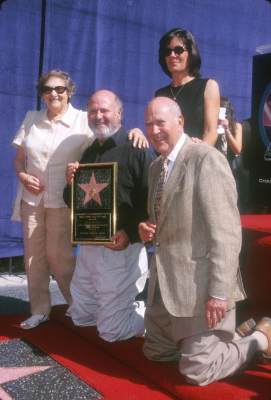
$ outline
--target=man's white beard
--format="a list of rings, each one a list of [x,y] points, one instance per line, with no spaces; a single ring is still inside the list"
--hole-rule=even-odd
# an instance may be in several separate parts
[[[98,140],[104,141],[113,135],[116,131],[117,130],[112,127],[104,126],[103,127],[99,127],[98,129],[95,127],[92,128],[93,132],[95,136]]]

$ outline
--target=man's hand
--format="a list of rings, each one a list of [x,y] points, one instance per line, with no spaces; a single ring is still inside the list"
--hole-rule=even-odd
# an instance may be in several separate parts
[[[149,144],[145,136],[142,131],[138,128],[134,128],[129,132],[128,137],[130,138],[128,139],[133,141],[133,145],[134,147],[143,148],[148,148],[149,146]]]
[[[74,177],[75,173],[77,170],[79,166],[79,162],[77,160],[76,162],[68,164],[66,170],[66,180],[67,184],[71,184],[72,181]]]
[[[215,298],[210,298],[206,304],[205,311],[205,316],[208,324],[208,328],[211,329],[215,328],[218,323],[222,321],[226,314],[227,308],[227,302],[226,300],[222,300]]]
[[[118,251],[123,250],[129,245],[129,239],[125,231],[123,230],[119,230],[121,231],[117,231],[116,234],[112,236],[113,243],[109,243],[104,245],[104,247],[109,248],[109,249]]]
[[[149,242],[153,241],[155,234],[156,229],[156,225],[152,223],[150,223],[152,222],[148,220],[144,222],[139,223],[138,230],[140,238],[143,242]]]

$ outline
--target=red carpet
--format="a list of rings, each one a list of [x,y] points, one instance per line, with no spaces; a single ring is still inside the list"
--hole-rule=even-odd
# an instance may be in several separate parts
[[[267,316],[271,317],[271,233],[271,215],[266,214],[264,215],[242,215],[241,217],[243,232],[243,244],[242,248],[243,260],[242,275],[248,299],[248,309],[246,314],[247,318],[252,316],[256,319],[263,316]]]
[[[98,338],[95,328],[89,327],[82,328],[74,327],[70,321],[64,314],[65,307],[58,306],[53,309],[51,321],[34,330],[26,331],[19,329],[17,324],[23,318],[16,316],[0,316],[1,335],[0,340],[23,337],[38,347],[57,361],[69,369],[77,376],[99,392],[108,400],[164,400],[171,399],[194,400],[211,400],[215,399],[224,400],[271,400],[271,365],[252,365],[245,371],[234,377],[212,384],[207,387],[194,387],[185,383],[182,377],[177,373],[177,365],[173,363],[157,363],[146,360],[142,353],[142,339],[132,339],[128,341],[110,344],[105,342]]]
[[[105,352],[94,343],[89,342],[58,322],[53,320],[40,326],[39,328],[29,331],[22,331],[18,326],[18,322],[22,320],[22,317],[14,316],[0,316],[0,340],[15,338],[24,338],[38,347],[68,369],[103,395],[106,400],[147,400],[151,399],[164,400],[175,399],[175,397],[168,395],[151,382],[146,379],[142,374],[138,373],[115,359]]]
[[[242,215],[241,218],[242,225],[243,229],[250,230],[256,232],[256,231],[260,232],[269,233],[271,234],[271,215],[269,214],[248,214],[246,215]]]
[[[63,307],[54,307],[52,318],[60,322],[65,326],[74,331],[77,335],[85,338],[89,343],[102,350],[137,373],[143,374],[145,378],[172,394],[173,398],[188,400],[211,400],[215,399],[224,400],[249,400],[253,399],[262,400],[271,400],[271,365],[254,365],[249,368],[237,376],[212,384],[207,387],[195,387],[187,384],[177,371],[177,364],[173,363],[158,363],[147,360],[142,353],[142,339],[133,339],[129,341],[110,344],[105,342],[98,337],[94,328],[90,327],[75,327],[68,318],[64,316]],[[150,397],[150,399],[156,399],[156,397]]]

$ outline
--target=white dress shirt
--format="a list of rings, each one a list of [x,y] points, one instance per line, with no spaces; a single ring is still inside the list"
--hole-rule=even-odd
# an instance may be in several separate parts
[[[168,163],[168,170],[167,175],[165,181],[167,181],[172,171],[174,164],[175,161],[185,142],[187,135],[184,133],[183,133],[177,142],[173,149],[167,157]]]
[[[21,145],[24,149],[26,158],[26,172],[37,177],[45,187],[43,192],[38,195],[31,194],[25,188],[21,186],[18,191],[13,218],[18,219],[19,204],[21,199],[33,206],[37,206],[43,198],[45,208],[57,208],[66,207],[62,197],[65,184],[65,173],[67,164],[80,159],[83,152],[93,141],[93,134],[88,125],[87,113],[73,108],[70,103],[67,111],[58,121],[49,121],[47,115],[47,110],[35,111],[29,111],[26,116],[22,124],[17,132],[12,144],[17,147]]]

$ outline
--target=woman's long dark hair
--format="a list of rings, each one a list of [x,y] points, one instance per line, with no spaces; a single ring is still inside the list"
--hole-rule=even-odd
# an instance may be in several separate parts
[[[196,77],[200,77],[201,58],[199,52],[196,42],[191,32],[180,28],[174,28],[162,36],[160,40],[159,53],[159,63],[166,74],[171,77],[171,74],[167,67],[165,58],[165,50],[168,46],[173,37],[178,37],[182,40],[189,54],[188,64],[189,72],[192,76]]]

